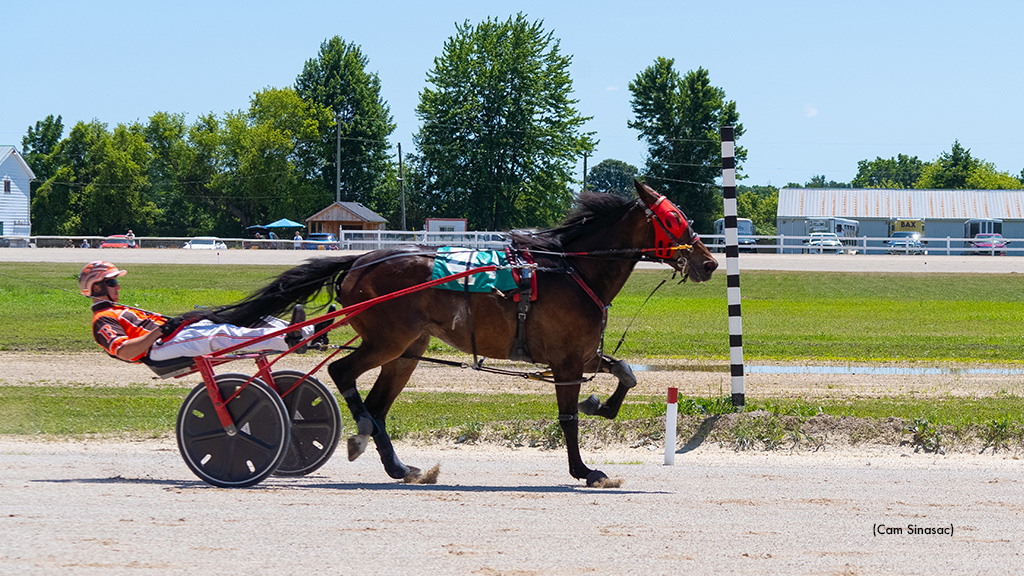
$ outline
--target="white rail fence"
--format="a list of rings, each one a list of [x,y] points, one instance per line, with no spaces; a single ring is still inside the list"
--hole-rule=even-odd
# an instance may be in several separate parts
[[[940,238],[922,237],[920,248],[898,243],[894,246],[887,245],[888,237],[842,237],[842,247],[819,246],[810,242],[811,236],[756,236],[739,236],[741,252],[800,254],[813,253],[867,254],[994,255],[1024,256],[1024,238],[1004,238],[1001,245],[974,246],[974,239],[949,237]],[[505,244],[508,235],[498,232],[358,231],[343,231],[336,242],[312,242],[308,240],[220,238],[226,249],[302,249],[367,251],[407,244],[417,244],[431,246],[460,246],[479,249],[499,249]],[[107,237],[101,236],[5,236],[0,239],[0,247],[77,248],[86,240],[91,248],[99,247]],[[182,248],[192,237],[138,237],[134,240],[138,246],[148,248]],[[725,251],[724,235],[701,235],[706,246],[713,251]],[[754,244],[743,244],[745,240],[755,240]]]

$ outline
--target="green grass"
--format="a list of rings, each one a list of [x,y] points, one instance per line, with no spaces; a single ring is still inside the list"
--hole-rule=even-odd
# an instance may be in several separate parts
[[[948,274],[873,274],[751,271],[742,274],[744,351],[747,361],[788,360],[1020,363],[1024,357],[1024,339],[1018,338],[1024,321],[1024,276],[1009,274],[968,275]],[[67,352],[98,349],[90,336],[88,299],[76,294],[78,264],[5,263],[0,271],[0,350]],[[724,273],[705,284],[666,285],[643,308],[618,355],[627,358],[674,358],[724,360],[728,356],[727,313]],[[127,304],[168,314],[179,314],[199,306],[214,306],[239,300],[286,268],[270,266],[137,265],[123,278],[122,301]],[[610,352],[652,288],[667,275],[663,272],[637,271],[610,308],[606,345]],[[450,348],[434,341],[432,352],[453,352]],[[335,340],[345,338],[345,331],[338,331]]]
[[[173,432],[177,412],[188,388],[108,387],[1,386],[0,391],[0,434],[67,436],[102,435],[157,436]],[[760,401],[748,400],[747,412],[762,411],[777,417],[792,417],[802,421],[820,414],[881,420],[895,417],[907,422],[908,432],[918,432],[925,440],[938,429],[947,434],[971,430],[994,443],[1018,443],[1024,430],[1020,419],[1024,411],[1024,398],[1012,395],[987,398],[958,398],[924,399],[904,397],[874,399],[854,398],[811,402],[800,399]],[[508,435],[539,439],[559,435],[556,417],[557,411],[553,395],[430,393],[408,391],[399,396],[389,416],[388,430],[395,439],[447,431],[453,436],[474,440],[483,435],[486,427],[496,427]],[[656,433],[661,430],[653,422],[665,414],[665,403],[660,397],[631,395],[619,415],[618,422],[633,422]],[[706,417],[728,414],[734,411],[728,398],[707,398],[681,397],[678,406],[680,415]],[[764,423],[749,424],[736,434],[767,434]],[[777,420],[769,419],[772,437],[784,430]],[[345,417],[343,435],[354,433],[354,425]],[[604,424],[597,417],[584,420]]]

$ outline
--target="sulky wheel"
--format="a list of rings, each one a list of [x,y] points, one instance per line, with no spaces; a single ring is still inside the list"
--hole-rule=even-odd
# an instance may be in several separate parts
[[[285,456],[289,442],[290,430],[286,408],[277,393],[261,380],[255,378],[226,406],[238,432],[230,436],[222,426],[204,384],[198,385],[186,398],[179,412],[176,431],[179,449],[186,464],[199,478],[212,485],[222,487],[244,487],[256,484],[275,471]],[[249,380],[248,375],[229,373],[216,376],[215,380],[223,399],[227,399]]]
[[[338,403],[329,389],[316,378],[309,376],[292,391],[292,386],[306,375],[302,371],[280,370],[272,373],[275,386],[282,395],[291,423],[291,440],[285,457],[274,474],[284,476],[297,476],[309,474],[323,465],[333,454],[341,435],[341,421]]]

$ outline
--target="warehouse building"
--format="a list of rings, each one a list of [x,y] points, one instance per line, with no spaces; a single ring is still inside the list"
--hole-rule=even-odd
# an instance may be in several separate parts
[[[965,254],[965,239],[971,239],[979,231],[999,231],[1007,240],[1024,239],[1024,190],[928,190],[906,189],[826,189],[784,188],[779,191],[777,218],[777,234],[783,237],[783,252],[801,252],[804,239],[816,223],[819,229],[822,221],[855,222],[857,226],[846,225],[848,235],[857,240],[846,239],[847,243],[875,253],[882,251],[892,223],[897,220],[922,220],[924,224],[923,236],[928,242],[929,252],[935,254]],[[1023,241],[1012,243],[1019,247],[1024,246]]]

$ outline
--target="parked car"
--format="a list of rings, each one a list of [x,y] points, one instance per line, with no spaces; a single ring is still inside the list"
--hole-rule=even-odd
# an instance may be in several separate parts
[[[924,245],[920,239],[920,233],[908,231],[895,231],[885,244],[889,254],[925,254]]]
[[[970,254],[981,255],[1006,255],[1006,246],[1010,243],[1005,241],[1001,235],[997,233],[982,233],[976,235],[973,240],[971,245]]]
[[[202,250],[226,250],[227,248],[226,244],[217,237],[195,237],[182,246],[183,249]]]
[[[339,249],[339,245],[337,237],[332,233],[310,233],[303,243],[303,248],[309,250],[335,250]]]
[[[101,248],[132,248],[137,247],[137,245],[133,238],[132,240],[127,239],[126,235],[110,235],[98,246]]]
[[[844,248],[837,234],[833,233],[828,233],[818,232],[809,234],[809,239],[804,242],[803,253],[830,253],[837,254],[842,252]]]

